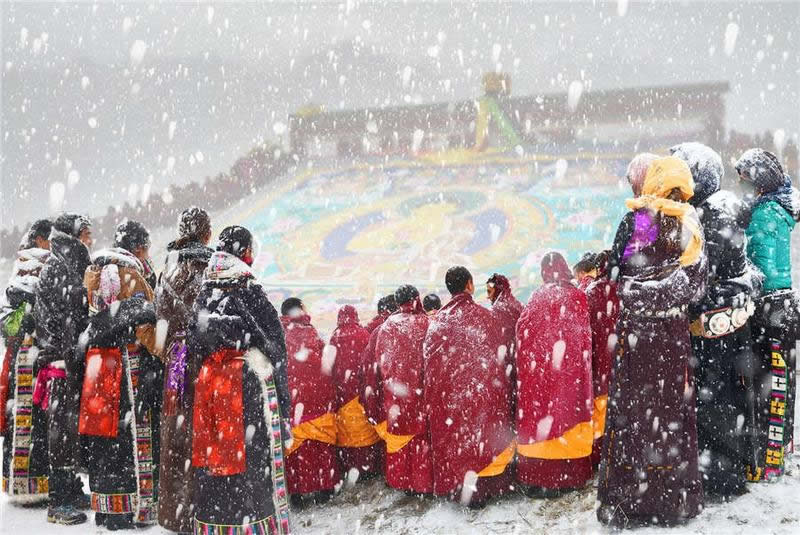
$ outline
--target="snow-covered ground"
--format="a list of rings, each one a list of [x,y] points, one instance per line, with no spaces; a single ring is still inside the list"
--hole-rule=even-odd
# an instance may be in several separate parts
[[[327,505],[309,507],[292,511],[292,520],[296,534],[383,534],[392,535],[433,534],[544,534],[603,533],[608,532],[595,519],[595,489],[590,487],[559,499],[538,500],[516,495],[489,504],[485,509],[478,511],[467,510],[456,504],[436,499],[419,499],[388,489],[381,480],[373,480],[344,490]],[[788,474],[776,483],[750,485],[750,493],[730,503],[708,503],[704,512],[683,527],[637,529],[636,534],[675,535],[689,533],[730,535],[756,533],[760,535],[800,533],[800,460],[791,460]],[[93,519],[81,526],[55,526],[46,522],[46,509],[14,507],[4,496],[0,499],[0,533],[22,535],[103,533],[107,530],[94,526]],[[155,526],[143,531],[151,535],[170,533]]]

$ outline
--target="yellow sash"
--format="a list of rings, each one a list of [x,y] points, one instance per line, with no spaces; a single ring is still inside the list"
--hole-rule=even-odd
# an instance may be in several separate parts
[[[344,405],[337,411],[336,418],[337,445],[341,447],[365,447],[370,446],[378,442],[380,438],[373,427],[368,421],[363,408],[359,401],[358,395]]]
[[[385,441],[387,453],[395,453],[399,451],[409,443],[413,439],[415,435],[396,435],[392,434],[387,431],[388,422],[384,421],[374,427],[375,430],[378,436]]]
[[[336,445],[336,428],[335,417],[333,413],[326,413],[314,419],[304,422],[297,426],[292,427],[292,432],[293,442],[285,454],[288,456],[298,449],[305,440],[314,440],[332,445]]]
[[[548,440],[531,444],[518,444],[517,451],[525,457],[544,459],[569,459],[582,458],[591,455],[593,439],[593,425],[591,421],[582,422],[565,432],[562,436]]]
[[[508,447],[495,457],[493,461],[486,467],[478,473],[478,477],[487,477],[496,476],[502,474],[508,465],[512,461],[516,447],[516,442],[514,440]]]
[[[594,398],[594,408],[592,416],[592,424],[594,436],[594,440],[596,440],[604,435],[606,412],[608,399],[608,395],[602,395]]]

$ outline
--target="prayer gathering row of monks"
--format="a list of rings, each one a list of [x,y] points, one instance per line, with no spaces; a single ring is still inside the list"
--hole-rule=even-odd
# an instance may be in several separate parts
[[[770,255],[778,254],[758,227],[793,222],[795,192],[774,156],[757,148],[746,152],[736,169],[757,191],[744,219],[731,199],[720,200],[721,159],[709,147],[687,143],[672,149],[674,156],[639,155],[627,170],[634,196],[610,250],[582,258],[573,272],[559,253],[546,253],[541,262],[542,284],[523,307],[505,276],[494,273],[486,284],[490,308],[474,302],[474,278],[464,266],[450,267],[444,281],[451,298],[443,307],[434,294],[421,301],[418,289],[406,284],[379,302],[378,315],[363,328],[354,307],[343,306],[328,345],[321,340],[299,298],[285,300],[278,315],[253,273],[253,236],[242,226],[225,227],[212,251],[210,217],[196,206],[180,214],[177,239],[168,245],[167,263],[158,277],[150,265],[150,233],[137,221],[120,223],[112,247],[91,254],[91,220],[72,212],[34,224],[22,245],[1,307],[6,350],[0,386],[0,425],[4,435],[3,490],[15,501],[49,500],[48,521],[67,525],[87,521],[82,509],[92,507],[96,523],[114,531],[157,522],[171,531],[208,534],[289,533],[289,499],[327,499],[341,483],[383,474],[389,486],[414,494],[446,496],[472,508],[518,488],[543,498],[586,486],[599,464],[599,520],[616,525],[683,522],[701,511],[704,491],[730,497],[744,492],[744,480],[768,480],[782,472],[784,451],[791,451],[793,376],[788,349],[797,310],[789,305],[778,323],[759,325],[753,309],[775,295],[788,304],[791,287]],[[698,430],[703,450],[712,460],[702,467],[698,461]],[[84,494],[78,471],[89,474],[90,497]],[[750,372],[740,371],[740,356],[750,358]],[[736,354],[721,364],[715,355]]]

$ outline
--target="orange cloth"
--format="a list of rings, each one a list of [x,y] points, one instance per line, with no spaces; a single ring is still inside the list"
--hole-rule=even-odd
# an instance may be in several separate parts
[[[560,437],[530,444],[518,444],[517,450],[521,456],[543,459],[573,459],[591,456],[593,439],[593,425],[591,421],[578,423],[567,431]]]
[[[358,396],[357,396],[345,404],[337,411],[336,418],[337,445],[341,447],[365,447],[370,446],[378,442],[380,438],[371,424],[367,420],[363,406],[360,403]]]
[[[594,437],[594,441],[603,436],[605,427],[606,412],[608,400],[608,395],[602,395],[594,398],[594,408],[592,416],[592,422]]]
[[[488,477],[500,475],[504,472],[508,464],[512,461],[516,447],[516,443],[514,440],[508,447],[495,457],[491,464],[478,473],[478,477]]]
[[[629,209],[634,210],[645,208],[659,212],[665,215],[677,217],[683,225],[691,234],[690,240],[679,260],[681,265],[685,266],[693,264],[702,254],[704,240],[702,228],[694,208],[686,202],[679,202],[666,198],[672,190],[677,189],[681,192],[682,199],[686,201],[694,195],[694,181],[688,165],[681,159],[672,156],[655,159],[650,165],[645,176],[641,197],[626,200],[626,205]]]
[[[383,421],[377,425],[374,428],[378,436],[385,441],[387,453],[395,453],[399,451],[409,443],[413,439],[415,435],[396,435],[392,434],[387,431],[387,422]]]
[[[291,445],[286,452],[287,457],[295,452],[302,444],[306,440],[314,440],[332,445],[336,445],[337,441],[337,433],[335,417],[334,413],[326,413],[318,417],[304,422],[296,426],[292,427],[292,436],[293,440]]]

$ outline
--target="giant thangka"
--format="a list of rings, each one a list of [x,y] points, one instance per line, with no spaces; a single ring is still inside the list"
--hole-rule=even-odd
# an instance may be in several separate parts
[[[258,243],[255,270],[275,303],[292,294],[301,297],[324,330],[335,325],[335,311],[344,303],[356,304],[367,317],[377,297],[394,291],[401,284],[415,284],[422,292],[435,291],[445,297],[444,275],[448,267],[457,263],[471,268],[479,290],[490,273],[501,272],[510,278],[516,294],[523,302],[539,282],[538,267],[542,256],[549,251],[558,250],[573,262],[585,251],[607,249],[625,208],[623,201],[631,192],[623,178],[631,154],[603,156],[585,155],[487,159],[463,164],[401,162],[326,169],[318,164],[311,170],[290,177],[277,189],[255,197],[253,202],[237,209],[224,224],[237,223],[252,229]]]

